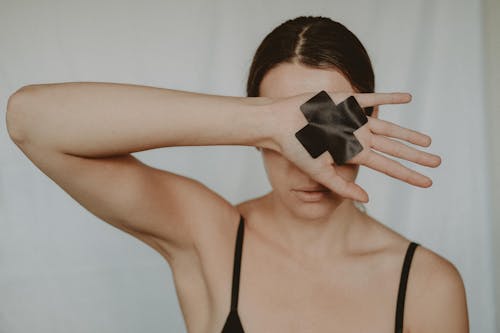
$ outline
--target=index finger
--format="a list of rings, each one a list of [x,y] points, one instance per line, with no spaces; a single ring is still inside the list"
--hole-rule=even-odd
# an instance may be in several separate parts
[[[412,95],[408,93],[398,92],[393,93],[360,93],[354,94],[354,96],[361,107],[367,107],[385,104],[401,104],[410,102],[412,98]]]

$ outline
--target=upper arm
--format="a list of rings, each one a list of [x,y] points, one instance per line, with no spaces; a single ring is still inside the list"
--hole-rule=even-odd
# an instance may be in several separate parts
[[[103,158],[90,158],[70,155],[39,146],[32,142],[23,142],[19,147],[34,164],[74,199],[94,215],[113,226],[141,240],[155,249],[171,263],[178,252],[195,250],[199,238],[206,234],[201,230],[217,230],[217,225],[223,226],[224,221],[233,221],[237,219],[237,209],[223,198],[199,182],[190,178],[146,165],[130,154]]]
[[[418,299],[418,311],[416,311],[415,328],[411,333],[432,333],[436,332],[449,333],[468,333],[469,329],[468,312],[467,307],[465,287],[460,274],[456,267],[449,261],[442,257],[435,256],[433,263],[429,264],[427,270],[427,275],[423,283],[419,287],[420,291]]]

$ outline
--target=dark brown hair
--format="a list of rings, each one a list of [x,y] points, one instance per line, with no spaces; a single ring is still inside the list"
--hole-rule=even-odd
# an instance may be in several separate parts
[[[266,73],[274,67],[283,62],[297,62],[304,65],[316,68],[335,68],[343,73],[357,92],[374,92],[374,74],[370,59],[365,49],[357,37],[343,25],[326,17],[318,16],[302,16],[285,21],[275,28],[265,37],[257,49],[250,68],[247,84],[247,97],[260,97],[260,84]],[[373,113],[373,107],[369,107],[364,110],[369,116]]]

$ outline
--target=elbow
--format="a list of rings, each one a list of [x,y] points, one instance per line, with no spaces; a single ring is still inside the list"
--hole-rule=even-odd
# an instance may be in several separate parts
[[[5,116],[5,120],[7,131],[10,137],[16,144],[20,144],[26,140],[26,128],[25,124],[26,114],[28,110],[28,96],[31,95],[36,85],[26,85],[17,90],[8,98]]]

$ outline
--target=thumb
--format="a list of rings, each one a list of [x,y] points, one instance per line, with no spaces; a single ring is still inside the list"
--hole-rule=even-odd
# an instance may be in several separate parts
[[[334,192],[342,196],[347,198],[365,203],[369,202],[369,198],[367,192],[358,185],[353,182],[347,182],[336,172],[334,167],[330,166],[331,167],[325,168],[325,171],[320,174],[320,179],[317,180]]]

